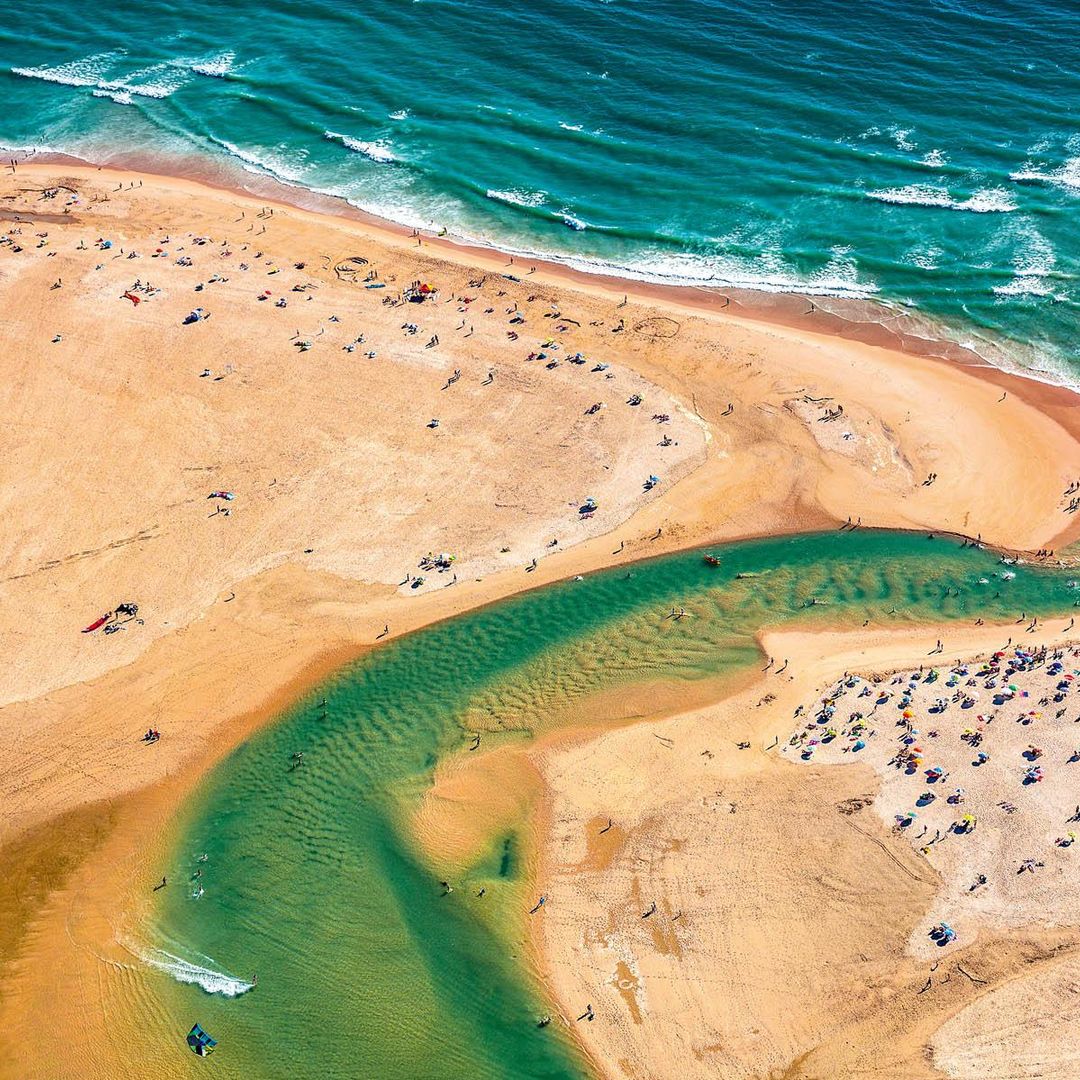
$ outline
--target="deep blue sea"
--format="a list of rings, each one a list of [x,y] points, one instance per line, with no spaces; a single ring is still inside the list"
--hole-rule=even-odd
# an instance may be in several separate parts
[[[636,278],[812,294],[827,306],[869,300],[915,309],[986,354],[1002,343],[1015,360],[1079,378],[1080,234],[1080,1],[885,0],[863,5],[844,0],[502,0],[260,1],[88,5],[70,0],[0,0],[0,144],[72,152],[101,163],[160,157],[163,169],[200,154],[232,166],[238,184],[259,173],[337,196],[390,219]]]

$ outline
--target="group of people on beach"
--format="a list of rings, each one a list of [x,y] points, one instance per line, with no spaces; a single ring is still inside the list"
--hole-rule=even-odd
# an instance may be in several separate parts
[[[894,810],[894,828],[927,856],[947,842],[971,843],[980,823],[995,812],[1007,823],[996,850],[985,850],[985,858],[1013,865],[1013,875],[1033,874],[1046,864],[1046,853],[1031,853],[1032,836],[1042,831],[1047,849],[1069,849],[1077,837],[1064,826],[1080,821],[1080,804],[1069,819],[1055,822],[1047,808],[1061,800],[1057,794],[1038,800],[1025,793],[1047,783],[1059,791],[1076,783],[1080,767],[1080,717],[1074,690],[1080,682],[1080,648],[1013,645],[1009,643],[985,659],[868,678],[849,672],[823,695],[804,726],[791,736],[787,747],[805,761],[858,759],[869,751],[876,766],[904,780],[884,789],[890,799],[894,790],[908,789],[910,801]],[[1006,885],[1002,879],[980,870],[962,889],[967,895]],[[1038,733],[1058,747],[1052,773],[1046,749],[1032,741],[1017,746],[1016,729]],[[953,943],[957,933],[943,922],[930,934],[939,947]],[[951,777],[958,768],[971,770],[972,780],[959,785]],[[1018,830],[1010,819],[1021,812],[1028,823]]]

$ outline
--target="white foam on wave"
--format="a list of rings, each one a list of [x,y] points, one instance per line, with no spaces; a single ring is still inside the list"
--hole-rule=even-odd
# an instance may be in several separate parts
[[[263,150],[258,153],[244,149],[229,141],[212,137],[208,140],[240,161],[245,171],[269,177],[289,186],[304,186],[302,174],[290,165],[279,158],[272,157]]]
[[[1005,285],[994,286],[992,290],[995,295],[1001,297],[1019,297],[1023,296],[1038,297],[1058,296],[1052,286],[1043,281],[1040,275],[1024,276],[1019,275]]]
[[[524,189],[510,189],[506,190],[488,189],[485,194],[491,200],[522,207],[534,208],[542,205],[547,197],[544,191],[532,191]]]
[[[925,247],[914,247],[908,250],[904,257],[904,261],[928,271],[938,270],[940,264],[939,260],[944,253],[943,249],[933,245]]]
[[[836,248],[828,263],[809,275],[802,276],[776,253],[766,253],[757,259],[749,260],[726,256],[705,256],[690,254],[645,254],[640,259],[626,263],[609,262],[602,259],[563,255],[558,256],[559,260],[570,267],[589,273],[616,276],[647,282],[685,286],[723,287],[767,292],[850,299],[871,299],[879,290],[875,282],[860,280],[850,249]]]
[[[365,141],[356,139],[337,132],[325,131],[323,136],[331,141],[339,142],[349,149],[368,157],[372,161],[383,164],[395,163],[400,160],[390,147],[383,141]]]
[[[118,104],[133,105],[134,101],[130,93],[125,91],[96,88],[92,92],[93,96],[111,100]]]
[[[254,984],[215,969],[188,961],[163,949],[148,949],[139,953],[141,959],[148,965],[168,975],[178,982],[185,984],[198,986],[207,993],[232,998],[238,997],[252,989]]]
[[[197,61],[191,64],[190,70],[201,75],[212,77],[222,78],[231,72],[236,58],[235,53],[231,51],[226,51]]]
[[[1067,160],[1059,169],[1051,169],[1041,168],[1028,161],[1020,170],[1010,173],[1010,179],[1016,182],[1024,182],[1043,183],[1064,188],[1076,192],[1080,192],[1080,156]]]
[[[588,227],[587,223],[576,217],[564,212],[562,216],[563,224],[575,231],[585,231]]]
[[[911,152],[917,149],[917,144],[910,139],[913,129],[909,128],[900,128],[897,124],[889,127],[888,132],[898,149],[907,152]]]
[[[928,151],[918,163],[930,168],[942,168],[947,162],[947,157],[944,151],[935,148]]]
[[[558,126],[564,130],[575,132],[579,132],[583,130],[583,124],[569,124],[560,121]]]
[[[1007,284],[993,287],[993,293],[1000,297],[1060,297],[1053,284],[1056,273],[1056,253],[1051,243],[1032,225],[1026,225],[1019,237],[1019,242],[1012,259],[1014,277]]]
[[[865,192],[867,197],[891,204],[933,207],[977,213],[1004,213],[1016,210],[1017,206],[1011,195],[1003,189],[991,188],[978,190],[966,199],[956,199],[944,188],[926,184],[915,184],[897,188],[891,188]]]
[[[188,69],[182,61],[167,61],[139,69],[120,79],[107,79],[102,76],[124,50],[117,50],[113,52],[98,54],[55,67],[42,66],[34,68],[16,67],[11,69],[14,74],[78,88],[90,88],[93,96],[107,98],[122,104],[132,104],[133,96],[157,99],[167,98],[186,81]]]
[[[410,109],[403,109],[397,110],[388,114],[388,118],[394,120],[398,121],[407,119],[410,115]]]
[[[12,73],[21,76],[74,87],[98,87],[103,72],[121,54],[119,50],[94,55],[57,66],[11,67]]]

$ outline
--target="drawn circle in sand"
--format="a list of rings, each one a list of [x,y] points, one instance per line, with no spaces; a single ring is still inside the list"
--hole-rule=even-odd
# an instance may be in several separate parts
[[[681,323],[674,319],[662,316],[655,316],[644,320],[634,325],[633,331],[649,337],[670,339],[675,337],[681,328]]]

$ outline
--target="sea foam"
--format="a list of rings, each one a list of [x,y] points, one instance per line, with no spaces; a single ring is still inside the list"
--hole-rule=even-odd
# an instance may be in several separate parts
[[[212,77],[222,78],[231,72],[235,59],[235,53],[226,51],[191,63],[190,70],[201,75]]]
[[[214,969],[187,961],[163,949],[150,949],[140,954],[142,960],[150,966],[168,975],[178,982],[198,986],[207,993],[232,998],[240,996],[253,988],[253,983]]]
[[[896,205],[924,206],[976,213],[1004,213],[1016,210],[1017,206],[1011,195],[1003,189],[991,188],[978,190],[966,199],[955,199],[946,189],[927,184],[915,184],[897,188],[891,188],[866,192],[868,198]]]
[[[1031,162],[1025,163],[1024,167],[1010,174],[1010,179],[1016,182],[1024,182],[1043,183],[1061,187],[1074,191],[1080,192],[1080,156],[1068,160],[1060,168],[1048,170],[1034,166]]]
[[[103,71],[121,54],[117,51],[98,54],[57,66],[17,67],[11,68],[12,73],[24,77],[75,87],[98,87]]]
[[[541,206],[546,198],[546,193],[541,191],[532,191],[521,189],[502,190],[494,189],[488,189],[485,194],[488,199],[516,206],[533,208]]]
[[[365,141],[356,139],[337,132],[325,131],[323,136],[328,140],[342,143],[347,148],[363,155],[375,162],[385,164],[394,163],[400,160],[390,147],[380,141]]]
[[[182,85],[187,76],[186,70],[174,62],[164,62],[137,70],[121,79],[104,79],[104,72],[121,53],[114,52],[99,54],[55,67],[15,67],[10,70],[20,76],[80,88],[91,88],[94,96],[108,98],[123,104],[132,104],[132,96],[156,99],[166,98]]]

